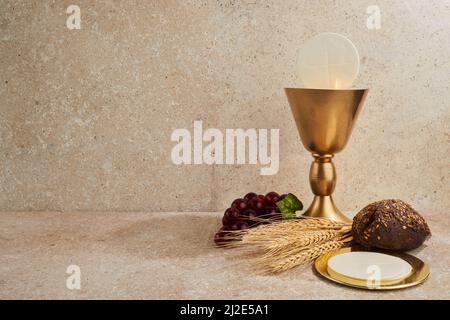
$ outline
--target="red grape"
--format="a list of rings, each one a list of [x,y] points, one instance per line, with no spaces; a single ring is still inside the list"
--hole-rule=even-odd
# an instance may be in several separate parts
[[[243,230],[249,228],[249,224],[246,222],[240,221],[242,222],[238,222],[238,224],[239,230]]]
[[[238,221],[230,226],[230,231],[235,231],[242,230],[246,229],[250,227],[250,224],[248,222],[242,221]]]
[[[255,210],[251,209],[247,209],[242,213],[242,217],[243,216],[247,218],[253,218],[257,216],[257,214]]]
[[[245,221],[250,225],[254,225],[257,222],[256,219],[258,215],[256,211],[252,209],[248,209],[244,211],[242,215],[247,219],[249,220]]]
[[[278,193],[274,192],[270,192],[266,194],[265,199],[267,203],[274,204],[279,200],[279,196]]]
[[[236,208],[237,209],[241,212],[245,211],[248,207],[246,201],[244,200],[245,199],[239,198],[235,200],[234,200],[231,206],[232,208]]]
[[[257,194],[253,192],[251,192],[247,193],[244,197],[244,200],[248,201],[247,202],[253,198],[257,196]]]
[[[264,207],[258,211],[258,214],[259,218],[265,219],[266,218],[270,218],[272,214],[277,213],[277,208],[273,207]]]
[[[258,216],[263,216],[267,214],[267,208],[263,207],[264,208],[261,208],[256,211]]]
[[[265,196],[261,194],[257,196],[257,198],[264,201],[265,200]]]
[[[258,196],[249,201],[249,207],[256,211],[265,207],[265,203],[264,199],[262,199]]]
[[[267,213],[269,214],[280,213],[280,211],[278,207],[268,207],[267,209]]]
[[[226,215],[224,215],[222,219],[222,224],[223,226],[227,226],[229,223],[229,221]]]
[[[224,219],[226,216],[226,220],[229,222],[232,222],[238,220],[240,216],[240,213],[238,209],[236,208],[229,208],[225,211],[224,215]]]
[[[229,230],[232,231],[240,230],[239,225],[240,222],[236,222],[234,223],[229,226]]]

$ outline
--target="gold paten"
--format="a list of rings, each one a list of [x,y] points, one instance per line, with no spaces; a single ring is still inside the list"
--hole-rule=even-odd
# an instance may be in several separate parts
[[[311,188],[315,196],[311,204],[303,216],[324,218],[344,222],[352,221],[340,211],[334,203],[331,195],[335,189],[336,181],[336,170],[331,157],[343,150],[351,134],[355,122],[367,95],[369,89],[345,89],[341,90],[329,89],[285,88],[285,90],[303,145],[314,157],[310,170],[309,178]]]
[[[354,247],[348,247],[329,252],[317,258],[314,265],[317,272],[324,277],[334,282],[348,286],[362,289],[379,290],[388,290],[401,289],[417,285],[423,283],[428,278],[430,271],[428,265],[418,258],[405,253],[379,250],[369,250],[356,246]],[[369,251],[387,254],[398,257],[408,262],[412,266],[412,271],[406,278],[395,281],[381,281],[377,286],[362,280],[344,276],[334,273],[330,273],[328,267],[328,260],[332,258],[333,256],[354,251]]]

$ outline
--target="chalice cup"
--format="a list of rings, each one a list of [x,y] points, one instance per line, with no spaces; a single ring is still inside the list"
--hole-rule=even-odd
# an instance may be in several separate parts
[[[286,88],[285,90],[303,146],[311,153],[314,159],[311,165],[309,176],[310,184],[314,197],[313,201],[303,215],[309,217],[325,218],[341,222],[352,222],[349,218],[338,209],[334,203],[332,195],[336,185],[336,170],[332,161],[333,155],[343,150],[348,140],[368,92],[368,89],[321,89],[299,88]]]

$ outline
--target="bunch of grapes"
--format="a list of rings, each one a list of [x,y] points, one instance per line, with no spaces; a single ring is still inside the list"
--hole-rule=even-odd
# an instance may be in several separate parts
[[[275,192],[270,192],[265,195],[257,195],[254,191],[246,194],[243,198],[236,199],[232,202],[231,207],[226,209],[222,221],[223,226],[221,228],[215,235],[214,240],[216,244],[220,245],[227,242],[227,232],[230,231],[242,230],[275,220],[281,220],[282,217],[279,209],[275,203],[285,198],[286,194],[280,195]]]

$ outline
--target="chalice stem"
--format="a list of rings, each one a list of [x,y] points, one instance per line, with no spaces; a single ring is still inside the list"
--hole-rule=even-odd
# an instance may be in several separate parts
[[[311,189],[314,195],[314,198],[311,204],[304,214],[304,216],[321,218],[325,218],[342,222],[351,222],[351,220],[342,213],[335,205],[331,196],[336,186],[336,170],[332,159],[333,155],[323,155],[313,154],[314,160],[311,165],[309,177]]]

